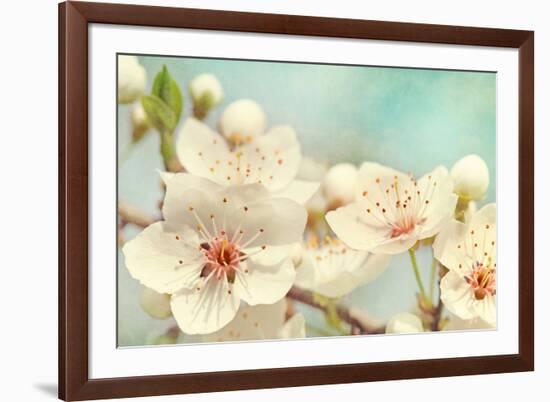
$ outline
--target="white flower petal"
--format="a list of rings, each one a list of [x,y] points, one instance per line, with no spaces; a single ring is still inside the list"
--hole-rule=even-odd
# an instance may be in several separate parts
[[[369,191],[369,199],[371,199],[381,203],[387,204],[387,198],[384,191],[397,180],[401,183],[408,183],[411,179],[403,173],[394,169],[375,163],[369,162],[365,162],[360,167],[357,180],[356,193],[356,200],[364,200],[363,191]]]
[[[453,314],[450,314],[448,322],[443,329],[445,331],[469,330],[482,329],[494,329],[495,326],[488,323],[477,317],[469,320],[464,320],[460,318]]]
[[[188,229],[175,233],[165,231],[163,222],[157,222],[144,229],[137,237],[125,244],[122,250],[125,256],[125,264],[132,277],[138,280],[144,285],[160,293],[173,293],[181,289],[191,287],[200,275],[201,270],[205,262],[204,256],[198,249],[198,240],[196,234]]]
[[[391,236],[390,231],[388,227],[365,223],[363,217],[364,211],[361,210],[357,204],[350,204],[333,211],[329,211],[325,218],[331,228],[338,237],[348,246],[353,249],[359,250],[370,251],[374,249]]]
[[[488,295],[481,300],[477,300],[474,302],[473,307],[477,315],[488,324],[492,326],[496,326],[496,320],[497,316],[496,311],[496,295]]]
[[[194,118],[189,118],[181,129],[176,145],[177,153],[181,163],[190,173],[206,178],[225,186],[231,186],[245,184],[263,184],[271,192],[283,191],[295,178],[301,159],[300,147],[293,129],[287,126],[274,127],[270,132],[243,146],[230,150],[224,139],[204,124]]]
[[[408,250],[413,247],[418,238],[410,235],[403,235],[398,237],[389,239],[379,243],[378,245],[370,250],[373,253],[394,255],[402,253]]]
[[[441,292],[441,299],[447,309],[452,313],[463,319],[470,319],[476,316],[474,309],[475,298],[471,287],[462,276],[453,271],[449,271],[442,279],[440,284]]]
[[[278,126],[273,128],[267,133],[259,137],[251,143],[239,148],[238,152],[242,152],[242,155],[241,172],[244,176],[243,183],[260,183],[266,186],[272,192],[276,192],[284,190],[292,181],[296,177],[301,161],[301,154],[300,145],[296,137],[295,131],[289,126]]]
[[[171,301],[171,306],[173,314],[180,328],[184,333],[191,334],[206,334],[214,332],[218,330],[224,326],[234,318],[239,308],[239,300],[235,293],[236,292],[228,293],[223,280],[218,280],[212,277],[207,283],[198,290],[197,288],[185,289],[173,295]]]
[[[231,186],[224,189],[224,196],[228,197],[231,208],[238,209],[251,204],[272,198],[272,196],[262,184],[247,184],[245,185],[235,186]]]
[[[466,257],[463,250],[464,244],[464,238],[468,229],[466,225],[453,219],[437,236],[433,244],[434,257],[442,263],[445,267],[458,273],[465,272],[460,266],[461,265],[465,268],[470,267],[470,262]]]
[[[293,180],[286,188],[274,195],[279,198],[287,198],[292,200],[298,203],[303,205],[310,200],[313,196],[318,190],[320,186],[320,182],[315,182],[300,180]]]
[[[246,248],[241,251],[248,255],[253,255],[254,262],[263,265],[269,266],[279,264],[282,260],[287,258],[291,255],[293,250],[294,244],[288,244],[290,245],[276,246],[271,245],[264,248],[260,247]]]
[[[286,313],[287,305],[285,298],[273,304],[258,305],[254,306],[242,305],[234,319],[220,330],[214,333],[206,335],[202,338],[206,341],[237,341],[267,339],[288,338],[299,338],[305,336],[305,323],[302,314],[296,314],[286,322],[284,322]]]
[[[423,326],[421,321],[419,317],[411,313],[403,312],[405,313],[400,313],[392,317],[387,324],[386,329],[386,333],[415,333],[424,332]]]
[[[387,268],[389,264],[391,257],[390,255],[380,254],[369,254],[369,256],[365,264],[364,264],[356,270],[352,271],[355,275],[357,282],[363,284],[369,283],[373,281],[379,277]]]
[[[486,258],[490,259],[492,264],[496,263],[496,239],[497,235],[496,230],[496,204],[492,203],[485,206],[473,215],[469,223],[469,232],[465,237],[465,242],[468,247],[467,248],[472,257],[482,261]]]
[[[299,264],[295,264],[296,272],[295,285],[299,287],[304,289],[313,290],[316,284],[321,281],[318,278],[320,274],[316,268],[314,257],[309,250],[304,250],[300,253]]]
[[[454,215],[456,204],[458,199],[457,195],[453,193],[453,183],[445,167],[440,166],[428,174],[421,178],[418,182],[418,188],[422,194],[425,194],[424,199],[429,202],[421,207],[420,218],[423,218],[421,239],[431,237],[438,233],[444,226]]]
[[[373,222],[366,223],[368,213],[364,210],[356,203],[352,203],[334,211],[330,211],[326,216],[326,220],[331,228],[342,241],[352,249],[369,251],[374,249],[387,239],[391,237],[391,229],[386,226],[378,225]]]
[[[351,292],[356,288],[373,280],[387,268],[391,256],[383,255],[372,255],[367,252],[353,250],[346,248],[344,253],[343,245],[338,247],[332,246],[324,246],[318,249],[309,249],[304,252],[302,262],[298,268],[295,282],[297,286],[307,289],[331,298],[339,298]]]
[[[289,257],[276,265],[266,266],[256,263],[253,257],[247,260],[248,273],[238,272],[234,284],[234,293],[250,305],[263,304],[272,304],[284,297],[293,284],[295,276],[295,269]]]
[[[188,118],[179,132],[179,135],[176,141],[176,151],[180,162],[189,173],[208,179],[223,185],[227,185],[227,177],[234,175],[234,168],[235,156],[231,153],[225,140],[217,133],[211,129],[205,124],[194,118]]]
[[[172,197],[168,189],[167,191],[163,208],[163,214],[167,222],[167,227],[171,230],[175,230],[180,227],[185,226],[191,227],[195,231],[200,234],[206,234],[209,238],[217,235],[218,233],[210,216],[216,216],[217,213],[223,210],[222,204],[223,200],[214,194],[193,188],[190,188],[185,191],[185,197]],[[221,218],[218,215],[217,219]]]
[[[474,214],[471,219],[470,224],[471,228],[481,228],[487,225],[495,225],[497,216],[497,211],[495,203],[491,203],[486,205]]]
[[[285,323],[279,332],[279,338],[295,339],[296,338],[305,338],[306,336],[305,324],[306,324],[304,316],[300,313],[296,313]]]
[[[494,264],[496,261],[496,204],[489,204],[474,214],[467,225],[455,220],[449,223],[443,231],[437,236],[433,246],[434,248],[434,255],[443,265],[452,270],[463,272],[467,272],[476,261],[483,261],[487,256]],[[462,264],[462,268],[458,267]]]
[[[215,198],[215,195],[220,193],[224,188],[211,181],[186,173],[179,173],[175,174],[171,173],[161,172],[161,176],[166,186],[166,191],[162,210],[163,216],[171,230],[185,224],[196,230],[198,223],[189,207],[195,208],[195,212],[202,216],[205,225],[209,224],[208,213],[203,210],[199,210],[197,206],[215,204],[219,210],[224,196]]]
[[[297,242],[301,240],[307,219],[307,213],[304,207],[289,199],[275,198],[251,203],[235,210],[228,215],[226,228],[228,233],[234,233],[238,231],[242,231],[242,238],[238,243],[243,248],[247,248],[260,247],[266,245],[285,245]]]

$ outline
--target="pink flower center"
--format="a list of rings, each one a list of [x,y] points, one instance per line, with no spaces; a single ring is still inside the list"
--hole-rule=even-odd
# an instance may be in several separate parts
[[[202,243],[201,248],[204,254],[207,258],[207,262],[204,267],[201,273],[201,277],[207,277],[211,274],[215,275],[217,279],[221,279],[225,273],[229,282],[233,283],[235,279],[235,275],[245,254],[239,251],[238,247],[235,243],[228,240],[226,236],[214,239],[211,243]]]
[[[486,296],[491,295],[491,296],[496,294],[496,271],[494,267],[488,266],[484,266],[481,262],[476,262],[473,268],[473,271],[471,275],[464,278],[470,285],[474,291],[474,295],[477,300],[483,300]]]
[[[391,237],[393,238],[400,237],[398,236],[409,234],[413,232],[416,226],[416,219],[412,218],[397,222],[396,223],[392,228]]]
[[[392,177],[380,177],[375,179],[373,183],[362,192],[362,198],[369,216],[391,229],[390,234],[391,238],[395,238],[413,233],[417,226],[424,224],[430,211],[430,205],[436,189],[437,183],[431,175],[427,177],[427,184],[419,186],[414,176],[402,177],[396,175]]]

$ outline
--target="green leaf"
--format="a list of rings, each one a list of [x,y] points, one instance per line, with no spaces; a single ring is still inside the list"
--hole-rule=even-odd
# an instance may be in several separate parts
[[[161,132],[168,130],[172,131],[177,126],[178,118],[174,112],[163,100],[156,96],[153,95],[149,96],[143,96],[141,99],[142,104],[149,120],[154,127]]]
[[[167,104],[174,113],[176,117],[176,125],[180,117],[183,105],[183,98],[179,87],[168,71],[167,67],[163,66],[162,70],[157,74],[153,83],[152,95],[158,97]]]

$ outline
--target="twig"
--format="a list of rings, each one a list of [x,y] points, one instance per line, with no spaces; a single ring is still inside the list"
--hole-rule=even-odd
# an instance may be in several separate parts
[[[384,333],[384,328],[378,324],[374,324],[372,319],[368,317],[358,309],[340,304],[336,305],[336,311],[340,319],[358,329],[360,334],[377,334]],[[295,287],[292,287],[286,296],[289,298],[326,312],[328,308],[315,299],[312,293],[308,291]]]
[[[431,324],[431,330],[434,331],[438,331],[440,330],[439,326],[441,318],[442,308],[443,306],[440,299],[439,300],[437,306],[434,308],[433,313],[433,320]]]

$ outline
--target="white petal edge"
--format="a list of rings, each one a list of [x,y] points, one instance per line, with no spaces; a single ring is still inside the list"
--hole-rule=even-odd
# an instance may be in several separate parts
[[[192,286],[199,276],[204,263],[204,257],[196,247],[197,240],[194,232],[188,229],[178,234],[164,231],[164,222],[156,222],[146,228],[135,238],[127,242],[122,249],[125,259],[125,264],[131,276],[139,281],[144,285],[160,293],[173,293],[183,288],[188,288]]]
[[[295,278],[295,270],[290,257],[276,265],[270,266],[266,266],[255,263],[252,259],[248,260],[248,273],[237,273],[233,290],[239,297],[250,305],[265,304],[271,304],[276,302],[283,298],[291,288]]]
[[[293,180],[286,188],[279,192],[275,194],[276,197],[287,198],[292,200],[302,205],[303,205],[310,200],[320,187],[320,183],[316,182],[301,180]]]
[[[225,288],[222,280],[211,279],[199,292],[196,288],[182,290],[171,297],[171,309],[178,325],[183,332],[187,334],[207,334],[217,331],[223,327],[235,317],[240,305],[238,298],[233,291],[230,295]]]

